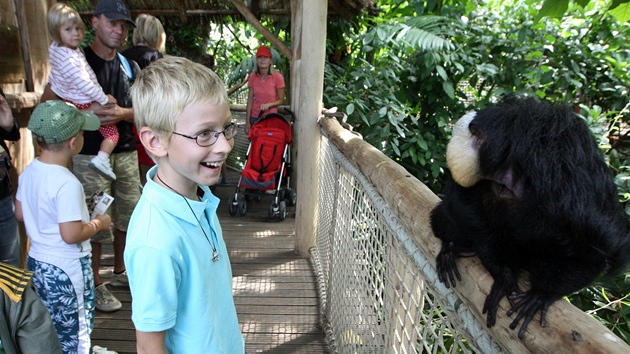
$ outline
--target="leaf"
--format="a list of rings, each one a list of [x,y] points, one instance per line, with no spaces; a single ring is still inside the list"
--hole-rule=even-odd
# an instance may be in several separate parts
[[[443,81],[442,84],[444,92],[450,97],[448,98],[454,99],[455,97],[455,91],[453,86],[451,82],[449,81]]]
[[[436,69],[441,78],[446,81],[447,79],[448,81],[448,76],[444,68],[443,67],[438,65],[437,67],[436,65]]]
[[[428,145],[427,143],[422,136],[419,136],[418,139],[417,144],[421,149],[425,151],[428,150]]]
[[[381,41],[385,41],[386,37],[387,39],[387,34],[384,28],[385,27],[377,27],[376,29],[376,33],[378,37]]]
[[[352,103],[351,103],[346,106],[346,113],[348,116],[352,114],[353,113],[355,109],[355,105]]]
[[[562,18],[562,17],[567,10],[568,6],[569,0],[545,0],[540,10],[534,19],[535,23],[539,21],[544,17],[558,18]]]
[[[401,155],[400,151],[396,145],[390,143],[390,145],[394,151],[396,155],[396,156],[400,156]]]
[[[609,10],[609,13],[613,15],[619,22],[624,23],[630,21],[630,2],[625,2],[627,3],[621,4],[612,10]]]

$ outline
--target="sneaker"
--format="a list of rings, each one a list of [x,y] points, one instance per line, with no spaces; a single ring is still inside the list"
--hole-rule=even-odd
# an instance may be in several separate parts
[[[110,282],[110,285],[116,287],[129,287],[129,284],[127,275],[126,270],[123,273],[119,274],[114,273],[112,274],[112,278]]]
[[[117,352],[109,350],[106,348],[98,346],[93,346],[92,349],[92,353],[95,354],[118,354]]]
[[[228,181],[226,177],[221,177],[219,184],[222,185],[228,185]]]
[[[108,158],[102,158],[97,155],[88,163],[89,167],[93,169],[100,174],[106,178],[110,180],[116,180],[116,176],[113,171],[111,167],[110,162]]]
[[[97,309],[104,312],[112,312],[121,309],[122,305],[119,300],[115,297],[109,291],[105,286],[105,284],[101,284],[95,288],[96,306]]]

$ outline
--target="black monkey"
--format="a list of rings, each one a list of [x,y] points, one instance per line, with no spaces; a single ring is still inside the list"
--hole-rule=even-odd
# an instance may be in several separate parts
[[[630,255],[630,223],[619,202],[613,178],[586,124],[569,107],[535,99],[515,96],[489,108],[467,114],[458,121],[447,149],[447,161],[452,177],[445,190],[445,199],[431,211],[431,223],[434,234],[443,241],[436,262],[440,281],[453,288],[461,278],[455,262],[457,256],[476,254],[495,280],[483,306],[483,313],[487,313],[487,327],[494,326],[500,298],[507,295],[511,305],[508,315],[517,314],[509,327],[513,329],[523,320],[518,336],[523,339],[527,327],[537,312],[541,313],[540,323],[544,328],[547,309],[553,302],[590,284],[602,273],[612,275],[624,270]],[[523,292],[518,289],[517,280],[520,271],[528,271],[531,289]]]

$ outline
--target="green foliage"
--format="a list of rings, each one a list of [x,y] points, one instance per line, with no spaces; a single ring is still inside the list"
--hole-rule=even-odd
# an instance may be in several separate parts
[[[584,289],[570,296],[568,299],[572,304],[586,312],[610,329],[617,335],[626,342],[630,344],[630,275],[621,275],[614,279],[602,279],[592,286]]]
[[[197,22],[192,22],[188,24],[182,24],[177,21],[171,21],[167,18],[162,19],[167,35],[167,53],[172,55],[181,56],[197,61],[204,54],[213,55],[215,60],[215,71],[225,82],[228,87],[240,82],[252,71],[255,61],[255,51],[259,45],[269,45],[262,35],[252,26],[244,22],[235,22],[231,17],[223,17],[214,22],[207,23]],[[262,22],[266,28],[272,29],[277,37],[286,41],[290,40],[288,32],[289,28],[287,22]],[[272,47],[273,61],[276,69],[284,73],[289,65],[287,59],[282,57],[276,49]]]
[[[366,18],[351,25],[330,25],[327,49],[331,52],[346,45],[352,49],[343,60],[326,65],[324,99],[326,108],[336,106],[348,113],[348,121],[371,144],[399,163],[438,194],[446,167],[444,156],[453,123],[466,112],[492,104],[505,95],[517,92],[526,93],[575,106],[589,126],[616,177],[620,199],[630,215],[630,179],[627,132],[628,106],[630,99],[630,52],[627,48],[630,26],[620,22],[594,1],[547,0],[543,5],[536,1],[488,1],[478,6],[476,1],[453,2],[441,7],[431,1],[380,1],[382,11],[377,18]],[[625,276],[606,284],[606,293],[600,283],[568,298],[578,306],[590,312],[622,338],[629,340],[627,295],[630,291]],[[621,8],[628,2],[622,0],[612,3],[611,8]]]

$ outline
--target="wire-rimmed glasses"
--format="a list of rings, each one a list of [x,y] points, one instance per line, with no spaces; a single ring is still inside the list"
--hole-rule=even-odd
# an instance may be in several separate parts
[[[227,140],[233,139],[237,132],[237,126],[235,123],[231,123],[222,130],[218,132],[210,130],[203,131],[195,136],[191,136],[183,134],[177,132],[173,132],[173,134],[181,136],[196,141],[197,145],[203,147],[207,147],[215,144],[221,134],[223,134]]]

